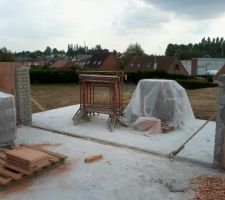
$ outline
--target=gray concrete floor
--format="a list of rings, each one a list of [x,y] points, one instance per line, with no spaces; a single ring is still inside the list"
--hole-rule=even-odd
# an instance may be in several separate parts
[[[190,126],[189,130],[184,130],[178,129],[173,131],[166,134],[156,134],[145,136],[144,133],[138,132],[130,128],[124,127],[117,125],[114,132],[110,132],[107,128],[107,115],[100,115],[92,118],[91,121],[86,122],[82,122],[77,125],[74,125],[72,119],[73,116],[79,107],[79,105],[75,106],[70,106],[39,113],[33,114],[33,125],[39,127],[58,132],[68,133],[72,135],[95,139],[98,140],[115,143],[121,145],[128,145],[135,148],[141,148],[145,150],[152,151],[162,154],[166,155],[175,150],[201,126],[206,121],[196,119]],[[190,159],[198,160],[202,162],[209,163],[213,162],[214,145],[215,137],[215,122],[210,122],[189,142],[181,152],[178,156],[184,157]]]
[[[53,170],[13,187],[6,191],[0,193],[0,199],[5,200],[68,200],[82,200],[86,199],[99,200],[142,200],[181,200],[191,199],[194,195],[190,182],[193,177],[204,174],[214,175],[219,173],[211,169],[200,167],[190,163],[179,162],[126,149],[118,148],[107,145],[99,144],[92,141],[83,140],[38,129],[29,127],[22,127],[18,129],[16,145],[23,143],[32,144],[44,144],[45,148],[61,153],[63,153],[69,156],[65,164]],[[93,163],[87,164],[83,161],[85,157],[99,153],[104,155],[103,159]]]

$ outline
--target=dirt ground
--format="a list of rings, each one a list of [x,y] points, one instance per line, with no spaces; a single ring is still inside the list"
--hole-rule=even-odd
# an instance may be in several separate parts
[[[79,104],[79,86],[73,84],[67,85],[31,85],[32,93],[32,97],[46,110],[67,106],[77,104]],[[203,119],[208,119],[212,114],[216,112],[217,102],[218,88],[204,88],[206,89],[189,90],[187,93],[193,109],[196,118]],[[134,90],[136,86],[134,85],[124,85],[124,102],[126,106],[128,104]],[[32,109],[33,109],[33,113],[42,111],[38,107],[33,104]],[[97,96],[102,99],[104,97],[105,93],[103,90]]]

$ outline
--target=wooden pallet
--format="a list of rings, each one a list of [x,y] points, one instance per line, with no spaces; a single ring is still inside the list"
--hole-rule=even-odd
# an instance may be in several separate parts
[[[23,144],[19,146],[21,146],[40,151],[48,154],[49,155],[49,159],[44,162],[40,163],[32,172],[29,172],[17,167],[7,163],[6,158],[6,156],[5,151],[8,149],[2,149],[0,152],[0,186],[4,186],[2,187],[8,186],[12,184],[21,182],[24,179],[31,176],[55,167],[56,166],[60,166],[58,165],[63,164],[67,156],[42,149],[38,147],[35,147],[35,145],[29,145]]]
[[[174,130],[175,128],[172,126],[167,124],[161,123],[161,129],[162,133],[167,133]]]

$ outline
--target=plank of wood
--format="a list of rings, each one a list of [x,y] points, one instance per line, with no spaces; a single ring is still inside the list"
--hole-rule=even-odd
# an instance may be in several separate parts
[[[2,175],[8,178],[12,178],[13,180],[17,180],[21,179],[23,175],[22,174],[18,174],[8,170],[1,167],[0,168],[0,175]]]
[[[35,99],[33,99],[35,98],[31,96],[31,102],[41,111],[45,111],[45,108]]]
[[[57,163],[61,161],[61,159],[57,157],[49,155],[49,159],[48,160],[52,163]]]
[[[30,145],[25,144],[21,144],[20,146],[30,148],[34,150],[36,150],[41,151],[50,155],[53,156],[57,157],[63,160],[64,160],[68,157],[62,154],[56,153],[51,151],[45,150],[41,148]]]
[[[99,160],[103,158],[103,155],[99,154],[97,155],[95,155],[85,158],[84,162],[87,163],[93,162]]]
[[[0,184],[4,186],[5,186],[11,182],[13,180],[10,178],[4,178],[0,177]]]
[[[33,173],[29,172],[28,172],[24,170],[10,164],[9,164],[4,160],[0,159],[0,164],[4,165],[4,166],[17,172],[23,173],[27,175],[31,175]]]
[[[51,162],[47,160],[43,160],[45,161],[40,162],[35,168],[32,172],[36,171],[40,171],[43,170],[44,167],[47,167],[51,165]]]

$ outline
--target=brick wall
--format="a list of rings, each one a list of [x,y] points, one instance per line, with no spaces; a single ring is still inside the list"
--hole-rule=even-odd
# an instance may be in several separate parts
[[[116,57],[112,54],[110,54],[101,66],[100,69],[103,70],[109,70],[118,71],[122,69],[121,66],[120,62],[118,61]]]
[[[15,82],[14,84],[15,76],[15,69],[17,65],[17,63],[11,62],[0,62],[0,91],[11,94],[14,94],[15,92]]]
[[[191,61],[191,74],[192,76],[196,76],[197,74],[197,64],[198,60],[195,58],[194,57]]]
[[[16,70],[16,87],[17,105],[17,115],[19,123],[21,123],[27,125],[31,124],[32,120],[32,111],[31,106],[32,108],[30,97],[31,95],[30,84],[29,67],[22,66],[24,67],[17,67]]]
[[[17,118],[17,122],[22,124],[27,125],[31,124],[32,118],[31,102],[30,95],[31,95],[30,88],[30,86],[29,67],[23,67],[18,63],[1,62],[0,65],[0,91],[14,95],[15,101]]]
[[[182,63],[177,59],[176,59],[170,67],[167,72],[170,74],[175,74],[184,75],[188,75],[188,74]]]

